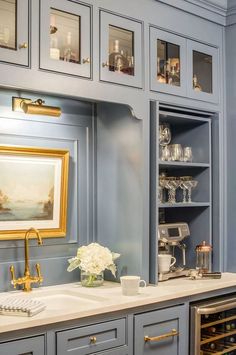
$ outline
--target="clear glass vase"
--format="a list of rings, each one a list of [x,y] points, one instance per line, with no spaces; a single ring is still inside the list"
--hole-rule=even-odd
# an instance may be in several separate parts
[[[98,274],[91,273],[81,270],[81,285],[85,287],[97,287],[102,285],[104,281],[104,272],[102,272]]]

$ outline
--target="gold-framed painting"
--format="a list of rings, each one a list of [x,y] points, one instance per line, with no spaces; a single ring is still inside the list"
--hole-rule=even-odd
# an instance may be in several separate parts
[[[27,230],[32,227],[38,229],[42,237],[64,237],[66,234],[67,214],[68,181],[69,169],[69,150],[64,150],[43,148],[0,145],[0,240],[4,240],[23,239]]]

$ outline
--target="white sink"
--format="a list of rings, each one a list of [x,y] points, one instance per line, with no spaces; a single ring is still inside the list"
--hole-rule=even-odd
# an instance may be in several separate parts
[[[33,299],[38,300],[45,304],[48,311],[68,311],[66,312],[75,311],[80,311],[98,306],[102,303],[107,301],[107,298],[95,295],[84,293],[76,290],[56,289],[47,290],[39,289],[38,290],[34,289],[31,293],[15,293],[11,295],[14,298],[18,297],[20,298]]]

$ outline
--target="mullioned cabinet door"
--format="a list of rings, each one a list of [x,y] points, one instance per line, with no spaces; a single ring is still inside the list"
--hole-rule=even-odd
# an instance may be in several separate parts
[[[0,62],[4,62],[24,66],[29,66],[29,4],[28,0],[0,0]]]
[[[186,39],[168,32],[152,27],[150,27],[150,86],[151,90],[177,95],[186,96],[187,91],[186,84],[186,65],[187,61],[186,54],[187,56],[186,47]]]
[[[187,86],[188,96],[194,99],[211,102],[214,103],[218,103],[219,99],[219,79],[220,75],[219,68],[219,48],[209,46],[192,40],[187,40],[187,53],[188,60],[187,67],[188,75]]]
[[[42,0],[40,3],[40,68],[43,69],[66,74],[88,78],[91,78],[91,10],[90,6],[66,0]]]
[[[143,58],[142,51],[143,46],[142,35],[142,23],[138,21],[130,19],[103,11],[101,11],[100,14],[100,80],[113,83],[140,88],[142,87],[142,56]]]
[[[38,336],[30,338],[20,339],[21,340],[12,341],[4,343],[0,343],[0,354],[3,355],[45,355],[45,345],[44,336],[42,335],[43,336]]]

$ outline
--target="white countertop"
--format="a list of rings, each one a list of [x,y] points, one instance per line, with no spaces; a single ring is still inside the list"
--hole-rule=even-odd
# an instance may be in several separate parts
[[[12,296],[26,297],[38,299],[47,305],[46,310],[32,317],[25,317],[0,315],[0,333],[18,330],[78,319],[86,317],[94,316],[141,306],[155,304],[166,301],[176,300],[179,298],[188,297],[212,291],[236,286],[236,273],[224,273],[221,279],[192,280],[185,278],[180,278],[167,281],[158,284],[158,286],[149,286],[145,288],[140,288],[140,293],[136,296],[122,296],[120,284],[109,282],[105,282],[103,286],[92,288],[86,288],[77,283],[37,288],[27,294],[21,291],[16,291],[4,293],[0,293],[0,299]]]

